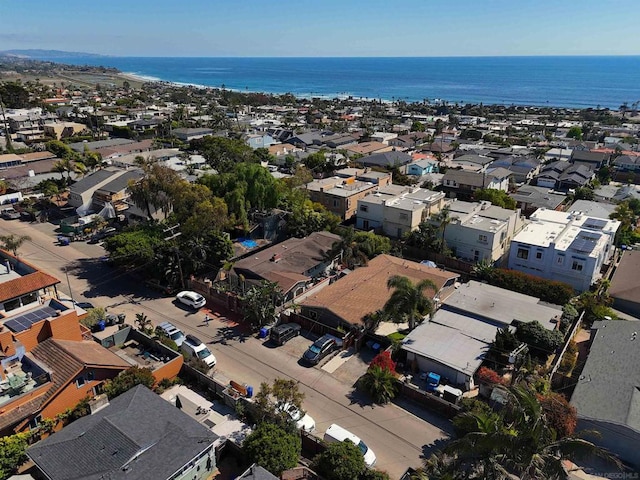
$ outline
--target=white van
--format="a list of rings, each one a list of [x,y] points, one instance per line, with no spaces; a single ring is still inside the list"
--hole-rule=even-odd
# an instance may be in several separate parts
[[[203,361],[211,368],[215,367],[216,363],[216,358],[206,346],[206,345],[193,335],[187,335],[179,348],[190,357],[199,359]]]
[[[327,443],[340,442],[347,440],[357,445],[364,457],[365,464],[369,467],[375,466],[377,460],[374,453],[359,437],[336,424],[332,424],[325,432],[324,439]]]

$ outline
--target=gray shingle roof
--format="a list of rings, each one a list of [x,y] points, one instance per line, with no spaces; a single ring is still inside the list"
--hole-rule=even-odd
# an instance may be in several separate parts
[[[75,193],[80,194],[90,190],[96,186],[119,172],[120,171],[109,170],[103,169],[97,171],[73,184],[70,188],[71,191]]]
[[[629,321],[603,321],[594,323],[593,327],[596,331],[585,366],[572,396],[571,402],[577,409],[579,418],[597,419],[628,426],[640,432],[640,357],[639,338],[634,338],[633,333],[640,330],[639,322]]]
[[[358,159],[357,162],[363,165],[370,166],[375,166],[390,167],[406,165],[412,161],[412,157],[404,152],[394,151],[386,152],[374,154]]]
[[[142,171],[138,170],[130,170],[121,175],[99,188],[100,191],[105,191],[111,193],[117,193],[122,191],[127,188],[130,180],[136,180],[140,179],[143,175]]]
[[[81,153],[84,152],[85,146],[92,151],[97,149],[116,146],[128,144],[135,143],[135,141],[130,139],[118,138],[111,138],[113,139],[102,140],[90,142],[79,142],[70,144],[69,146],[76,151]]]
[[[53,435],[29,448],[27,454],[51,480],[89,479],[96,480],[102,478],[119,479],[158,480],[168,478],[202,452],[212,445],[217,436],[193,419],[143,386],[139,385],[110,401],[110,405],[89,416],[77,420]]]

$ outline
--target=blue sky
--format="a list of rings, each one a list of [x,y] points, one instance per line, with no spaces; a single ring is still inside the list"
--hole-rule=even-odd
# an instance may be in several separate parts
[[[640,55],[640,40],[637,25],[640,14],[640,0],[341,0],[115,0],[101,1],[0,0],[0,50],[38,48],[133,56],[474,56],[531,55]]]

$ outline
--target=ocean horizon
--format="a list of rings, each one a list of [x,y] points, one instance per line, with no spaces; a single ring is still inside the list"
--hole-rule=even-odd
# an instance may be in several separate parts
[[[299,97],[352,98],[436,102],[544,106],[575,108],[608,108],[616,110],[625,102],[630,106],[640,100],[640,56],[529,56],[507,57],[155,57],[79,56],[65,59],[38,57],[33,58],[70,64],[113,67],[123,72],[153,81],[164,81],[178,84],[229,89],[239,91],[279,94],[290,93]]]

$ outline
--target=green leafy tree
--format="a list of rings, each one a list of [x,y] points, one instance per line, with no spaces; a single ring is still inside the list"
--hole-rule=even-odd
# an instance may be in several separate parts
[[[276,307],[282,303],[283,295],[281,290],[277,283],[264,280],[257,285],[252,286],[241,296],[244,319],[250,323],[255,330],[264,325],[272,323],[276,320]]]
[[[29,445],[30,433],[20,433],[0,438],[0,479],[5,479],[16,473],[18,468],[27,460],[26,450]]]
[[[299,456],[301,451],[301,441],[298,434],[289,433],[277,425],[269,423],[261,423],[245,440],[243,444],[243,449],[249,461],[254,462],[258,464],[273,474],[279,476],[283,471],[297,466]]]
[[[415,121],[412,123],[411,130],[413,132],[424,132],[426,129],[425,125],[421,122],[417,121]]]
[[[27,241],[31,241],[31,237],[27,235],[18,235],[10,234],[0,236],[0,246],[3,250],[10,251],[14,256],[18,256],[18,251],[23,244]]]
[[[475,191],[473,197],[475,201],[490,201],[493,205],[507,209],[515,210],[518,202],[509,196],[508,193],[502,190],[492,189],[481,189]]]
[[[278,410],[278,406],[286,404],[292,405],[302,412],[303,412],[302,404],[306,395],[299,390],[299,382],[295,380],[276,378],[271,385],[265,382],[261,383],[260,389],[254,398],[254,403],[256,407],[258,422],[268,422],[275,423],[288,431],[295,432],[295,425],[287,414]]]
[[[433,303],[431,299],[424,294],[424,290],[429,289],[437,293],[437,287],[431,280],[427,279],[421,281],[414,285],[409,278],[403,276],[395,275],[388,279],[387,284],[388,289],[394,290],[383,309],[386,315],[396,323],[401,323],[408,322],[411,330],[421,323],[426,315],[430,315],[433,311]]]
[[[366,468],[363,455],[359,448],[353,443],[347,440],[342,442],[334,442],[330,444],[326,450],[315,457],[312,464],[312,469],[318,473],[327,480],[357,480]]]
[[[0,100],[7,108],[14,109],[28,108],[31,105],[29,100],[30,96],[29,91],[23,86],[15,82],[5,82],[0,84]]]
[[[87,328],[91,329],[99,322],[106,319],[106,310],[101,307],[96,307],[88,310],[86,316],[80,320],[80,323],[87,327]]]
[[[522,342],[528,344],[533,350],[542,355],[547,356],[554,352],[558,348],[563,344],[563,334],[558,330],[548,330],[536,320],[518,325],[516,332],[516,338]]]
[[[582,140],[583,136],[583,132],[581,127],[577,126],[572,126],[569,130],[566,135],[567,138],[572,138],[578,140]]]
[[[115,265],[133,269],[143,267],[151,264],[155,257],[157,247],[165,244],[163,231],[158,225],[142,225],[124,231],[106,239],[104,243],[104,247],[109,254],[109,258]]]
[[[380,254],[389,252],[391,248],[391,243],[389,238],[369,232],[358,232],[351,228],[344,228],[340,233],[342,238],[333,245],[327,256],[333,258],[340,256],[342,264],[350,268],[367,265],[368,260]]]
[[[104,393],[107,394],[108,398],[112,399],[134,387],[141,384],[150,389],[155,385],[155,378],[152,373],[151,369],[134,366],[122,372],[117,376],[112,379],[105,382],[103,389]]]
[[[208,136],[190,142],[190,148],[201,153],[209,165],[219,173],[226,173],[231,171],[236,164],[247,163],[255,163],[259,161],[253,149],[241,140],[237,139],[209,136]]]
[[[154,161],[148,161],[141,157],[136,157],[144,173],[143,177],[137,180],[130,180],[128,187],[132,202],[140,208],[145,210],[150,221],[154,220],[152,208],[163,211],[165,219],[172,210],[176,189],[184,182],[178,174],[173,170]]]

